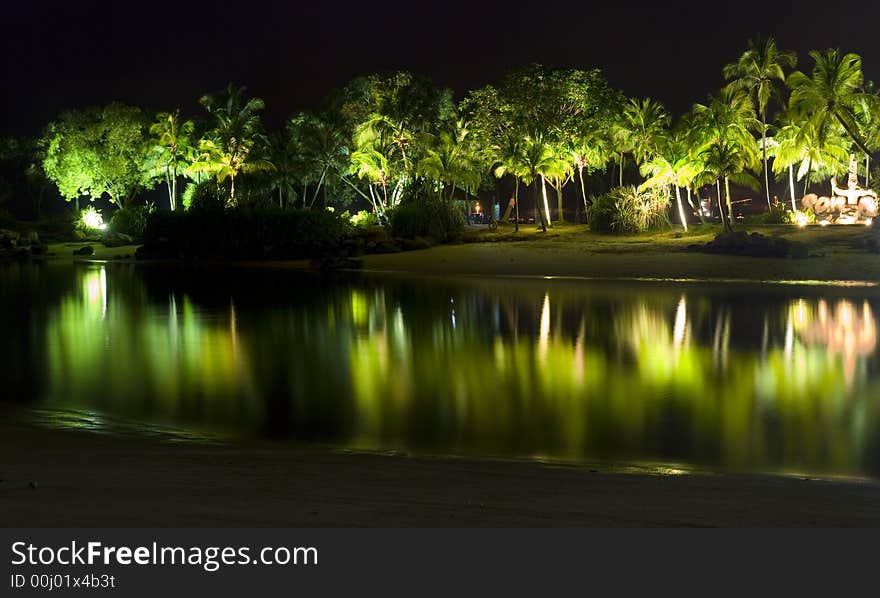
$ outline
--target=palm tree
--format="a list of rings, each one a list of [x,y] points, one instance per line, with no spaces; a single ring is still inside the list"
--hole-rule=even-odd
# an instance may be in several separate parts
[[[261,127],[259,113],[264,107],[264,102],[258,98],[245,98],[245,87],[237,87],[230,84],[224,92],[218,95],[205,95],[199,101],[214,120],[214,126],[207,139],[203,139],[199,145],[200,154],[193,166],[194,170],[207,172],[214,175],[220,183],[230,179],[230,202],[235,206],[235,178],[242,172],[271,169],[271,164],[268,160],[254,159],[251,154],[258,143],[268,144]]]
[[[871,154],[860,131],[854,112],[855,105],[859,98],[863,79],[860,56],[853,53],[842,54],[837,50],[828,50],[823,53],[811,50],[810,55],[815,63],[810,77],[798,70],[794,72],[786,79],[791,91],[789,106],[793,111],[810,121],[811,126],[823,136],[826,130],[834,124],[841,126],[853,142],[866,154]]]
[[[702,165],[690,154],[686,140],[681,136],[676,136],[664,145],[664,149],[650,160],[643,163],[640,169],[641,174],[647,177],[646,181],[638,188],[640,192],[648,188],[665,188],[670,186],[674,187],[679,217],[685,232],[689,229],[682,201],[681,192],[682,187],[689,189],[698,173],[702,171]]]
[[[375,214],[383,217],[388,206],[387,186],[389,181],[388,168],[388,161],[385,155],[371,148],[363,149],[351,153],[351,171],[361,179],[367,179],[369,186],[370,200]],[[382,188],[381,198],[375,190],[376,185]]]
[[[560,176],[564,169],[565,165],[553,151],[551,147],[540,138],[527,138],[524,142],[520,171],[520,176],[525,184],[534,184],[535,200],[536,206],[543,205],[543,211],[538,208],[542,229],[544,232],[551,221],[546,189],[546,178]]]
[[[610,145],[606,136],[598,131],[592,131],[573,142],[570,151],[573,163],[577,171],[584,208],[587,209],[589,202],[585,191],[584,176],[585,168],[588,173],[594,170],[605,168],[609,160],[608,146]]]
[[[296,139],[298,160],[303,170],[302,181],[305,185],[314,183],[315,187],[308,202],[305,191],[303,193],[303,205],[313,206],[320,192],[324,192],[324,203],[326,208],[328,184],[334,177],[343,177],[350,163],[350,152],[348,135],[342,125],[328,116],[318,116],[302,113],[287,122],[290,136]]]
[[[451,199],[457,187],[469,193],[479,186],[481,178],[481,171],[470,142],[468,129],[463,121],[459,120],[432,137],[432,142],[423,159],[418,163],[417,172],[437,183],[438,194],[443,198],[443,191],[448,190],[449,195],[446,199]]]
[[[669,115],[661,104],[649,98],[643,100],[631,99],[626,103],[618,121],[612,128],[612,135],[620,161],[620,179],[619,184],[623,186],[624,154],[631,153],[638,166],[654,155],[665,138],[670,119]]]
[[[880,149],[880,97],[872,82],[867,82],[864,86],[862,92],[858,95],[855,113],[867,147],[873,151]],[[865,154],[865,188],[869,187],[870,154]]]
[[[760,188],[760,183],[751,175],[744,171],[750,166],[750,155],[734,145],[727,142],[723,141],[711,144],[701,155],[704,165],[704,171],[697,174],[696,179],[701,182],[708,182],[723,181],[725,190],[727,213],[727,217],[725,221],[720,195],[718,200],[722,221],[727,231],[733,230],[731,220],[733,216],[730,189],[730,181],[745,186],[756,189]]]
[[[164,178],[168,191],[170,208],[173,212],[178,207],[177,196],[177,185],[179,174],[192,165],[196,155],[196,149],[193,138],[195,126],[192,121],[181,122],[179,111],[158,113],[155,122],[149,127],[149,132],[152,136],[152,147],[148,158],[150,170],[160,175]]]
[[[487,148],[488,157],[493,164],[492,170],[497,179],[509,174],[513,176],[515,185],[514,195],[515,217],[515,232],[519,231],[519,186],[523,174],[524,152],[524,143],[517,135],[506,135],[502,144]]]
[[[796,56],[794,52],[779,50],[774,39],[770,37],[766,39],[748,42],[748,48],[738,61],[724,67],[724,77],[730,81],[729,86],[733,89],[744,91],[752,95],[761,120],[761,146],[763,163],[764,183],[766,198],[769,208],[770,202],[767,144],[767,108],[769,101],[776,91],[776,82],[785,82],[784,67],[793,68],[796,63]]]
[[[849,159],[849,143],[842,128],[838,127],[827,127],[823,134],[813,121],[789,117],[786,122],[779,130],[774,138],[775,144],[771,149],[774,159],[773,169],[776,174],[780,174],[787,169],[793,211],[796,209],[794,181],[804,179],[803,195],[807,193],[808,186],[812,179],[820,175],[834,175],[846,170]]]

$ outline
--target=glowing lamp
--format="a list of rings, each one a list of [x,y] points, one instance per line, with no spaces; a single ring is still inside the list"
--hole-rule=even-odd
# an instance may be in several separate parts
[[[85,210],[84,210],[81,217],[83,226],[88,229],[95,230],[102,230],[106,229],[106,225],[100,212],[91,207]]]

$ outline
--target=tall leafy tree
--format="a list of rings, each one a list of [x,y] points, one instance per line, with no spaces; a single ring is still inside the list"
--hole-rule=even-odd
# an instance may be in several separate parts
[[[767,108],[772,97],[778,93],[777,84],[785,81],[785,67],[792,68],[796,65],[796,53],[779,49],[774,39],[770,38],[749,41],[747,49],[737,61],[724,67],[724,77],[730,81],[729,86],[733,89],[747,92],[752,98],[761,122],[760,130],[764,180],[764,187],[768,208],[770,205],[769,179],[767,147]]]
[[[146,183],[143,167],[146,157],[145,120],[139,108],[113,103],[101,108],[68,112],[49,125],[44,135],[46,152],[42,166],[47,176],[56,184],[61,195],[70,202],[84,196],[95,200],[106,194],[111,202],[122,208]]]
[[[647,188],[674,188],[679,216],[683,229],[688,230],[687,219],[681,196],[681,188],[690,189],[692,183],[695,178],[702,170],[702,164],[692,156],[687,139],[682,134],[670,138],[655,155],[652,159],[643,163],[640,169],[643,176],[647,177],[638,190],[642,191]]]
[[[201,140],[199,147],[199,156],[191,167],[195,170],[210,173],[221,183],[228,179],[230,183],[230,201],[234,206],[237,202],[235,191],[235,180],[240,173],[271,169],[271,163],[253,150],[268,146],[268,141],[262,130],[259,114],[264,108],[264,102],[258,98],[250,98],[246,96],[246,88],[230,84],[223,93],[206,95],[199,101],[212,118],[213,126],[206,138]]]
[[[854,112],[856,104],[859,98],[863,81],[861,57],[853,53],[844,54],[837,50],[828,50],[824,52],[810,51],[814,64],[813,70],[809,76],[800,71],[793,72],[787,79],[787,84],[791,90],[789,103],[792,111],[808,121],[821,137],[829,128],[838,125],[842,127],[853,142],[867,155],[871,153],[859,128]]]
[[[758,190],[760,183],[750,174],[746,170],[754,165],[753,161],[754,156],[744,151],[736,145],[723,141],[710,144],[701,154],[704,170],[695,177],[703,182],[723,181],[724,185],[727,210],[727,216],[725,220],[720,195],[718,200],[724,226],[728,230],[732,230],[733,209],[730,188],[730,182]]]
[[[148,169],[162,178],[166,184],[171,210],[175,210],[179,204],[177,188],[179,176],[191,166],[196,157],[197,147],[197,142],[194,138],[195,124],[191,121],[182,121],[178,111],[159,113],[149,128],[151,147],[149,151],[147,165]]]
[[[620,179],[619,184],[623,186],[624,155],[630,152],[638,166],[658,153],[667,136],[670,117],[660,102],[647,98],[642,100],[631,99],[625,104],[616,123],[613,128],[612,136],[616,146],[620,164]]]
[[[432,136],[432,141],[426,151],[425,157],[419,162],[417,171],[434,183],[441,198],[451,199],[457,188],[469,193],[478,187],[481,181],[481,166],[476,156],[476,150],[470,137],[468,128],[462,120],[458,120],[439,132],[436,136]],[[445,190],[449,196],[442,195]]]
[[[450,90],[433,86],[429,80],[402,71],[388,77],[374,75],[354,82],[348,86],[346,93],[347,99],[342,108],[344,117],[353,125],[352,169],[365,176],[371,172],[377,176],[371,177],[374,182],[381,182],[383,194],[388,196],[388,185],[392,191],[385,201],[392,206],[400,204],[405,188],[415,181],[417,163],[425,157],[426,139],[457,117]]]

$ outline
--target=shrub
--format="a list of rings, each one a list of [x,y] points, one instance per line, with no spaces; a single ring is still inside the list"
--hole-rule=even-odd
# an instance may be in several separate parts
[[[755,215],[750,215],[745,218],[745,223],[754,225],[775,224],[781,224],[789,222],[790,215],[786,210],[785,205],[779,202],[772,204],[768,212]]]
[[[202,257],[222,259],[288,259],[320,257],[339,253],[351,229],[348,221],[331,212],[323,210],[284,210],[277,208],[248,208],[222,210],[194,209],[183,212],[157,212],[149,215],[144,233],[145,249],[139,254],[148,257]]]
[[[452,204],[444,202],[415,201],[398,206],[391,211],[389,215],[392,235],[396,237],[408,238],[425,237],[433,239],[439,242],[444,242],[456,237],[463,231],[464,221],[459,210]]]
[[[589,219],[591,230],[603,233],[611,233],[632,234],[669,225],[668,215],[669,195],[659,190],[655,191],[640,192],[634,187],[617,187],[607,194],[595,199],[589,211]]]
[[[229,193],[228,189],[224,186],[220,185],[213,179],[207,179],[196,183],[192,182],[188,183],[182,195],[182,203],[185,208],[204,209],[210,210],[215,209],[223,209],[227,204]]]
[[[380,224],[378,216],[372,212],[366,210],[362,210],[350,217],[350,221],[353,226],[361,228],[368,228],[373,226],[377,226]]]
[[[124,234],[136,239],[142,239],[148,217],[155,209],[152,203],[148,205],[119,209],[112,216],[110,220],[109,227],[112,232]]]
[[[616,207],[614,198],[606,194],[593,199],[592,203],[589,207],[587,213],[588,222],[591,230],[595,232],[608,234],[614,232],[614,224],[616,216]]]

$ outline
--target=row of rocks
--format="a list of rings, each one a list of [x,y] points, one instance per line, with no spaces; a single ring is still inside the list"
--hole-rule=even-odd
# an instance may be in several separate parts
[[[0,229],[0,257],[26,257],[45,254],[47,247],[41,242],[37,233],[33,232],[23,234],[7,229]]]

